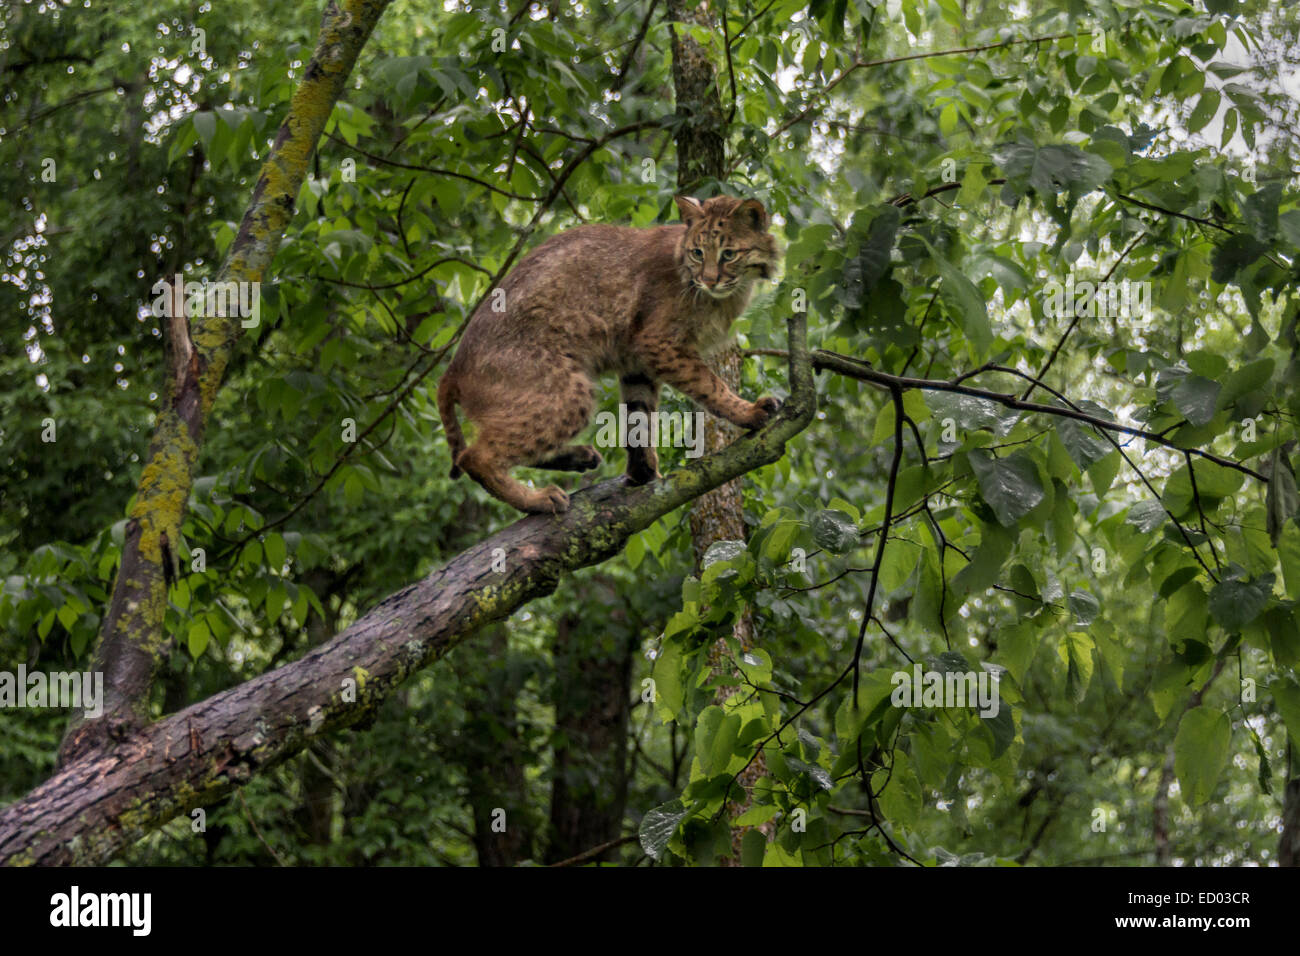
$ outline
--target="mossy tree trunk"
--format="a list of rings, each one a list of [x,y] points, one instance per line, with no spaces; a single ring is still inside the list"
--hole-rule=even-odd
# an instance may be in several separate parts
[[[121,562],[97,642],[91,670],[104,673],[104,715],[93,721],[73,720],[60,749],[61,765],[121,738],[146,722],[153,680],[169,654],[171,642],[163,629],[167,595],[164,555],[174,560],[206,425],[221,381],[244,328],[239,316],[205,315],[188,318],[183,310],[165,323],[168,336],[168,368],[163,401],[126,529]],[[220,282],[259,283],[265,275],[291,217],[313,151],[359,55],[390,0],[328,0],[318,41],[257,183],[237,235],[216,280]]]

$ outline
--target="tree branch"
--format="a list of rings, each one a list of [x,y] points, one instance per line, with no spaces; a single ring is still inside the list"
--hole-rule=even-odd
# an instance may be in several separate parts
[[[877,370],[864,361],[825,350],[815,350],[811,355],[813,369],[830,371],[887,389],[898,387],[905,391],[910,389],[951,392],[985,399],[1009,408],[1073,419],[1090,425],[1104,432],[1116,432],[1144,439],[1184,454],[1194,455],[1249,476],[1264,484],[1270,479],[1245,464],[1200,449],[1184,447],[1160,434],[1090,415],[1075,408],[1025,401],[1013,395],[969,386],[957,382],[895,375]],[[752,349],[745,354],[784,357],[783,349]],[[983,370],[1010,372],[1014,370],[990,368]]]

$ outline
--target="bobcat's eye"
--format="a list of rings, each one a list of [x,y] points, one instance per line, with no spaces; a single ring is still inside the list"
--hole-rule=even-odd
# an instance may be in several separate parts
[[[720,262],[727,262],[734,258],[736,254],[734,250],[727,249],[721,252],[719,258]]]
[[[690,250],[690,257],[696,261],[703,261],[704,255],[702,248],[697,247]]]

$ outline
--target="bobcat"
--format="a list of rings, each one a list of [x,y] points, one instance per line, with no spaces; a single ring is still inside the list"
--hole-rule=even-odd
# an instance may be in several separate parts
[[[700,357],[725,344],[728,328],[749,302],[754,280],[770,278],[778,260],[778,246],[768,231],[768,215],[760,201],[721,196],[702,201],[682,196],[674,198],[684,224],[643,229],[589,224],[555,235],[522,259],[502,282],[503,308],[490,297],[473,314],[457,351],[438,387],[438,408],[452,453],[452,478],[466,472],[490,494],[524,512],[560,514],[568,509],[568,495],[555,485],[533,490],[511,476],[511,469],[522,464],[551,470],[586,471],[599,465],[603,458],[592,446],[568,444],[587,425],[594,408],[594,379],[605,372],[618,372],[627,411],[655,415],[661,381],[670,384],[718,416],[750,430],[762,426],[780,406],[776,399],[766,396],[752,403],[736,395]],[[656,451],[650,447],[629,447],[627,462],[628,481],[641,485],[659,476]],[[456,404],[478,427],[477,437],[467,448],[456,414]]]

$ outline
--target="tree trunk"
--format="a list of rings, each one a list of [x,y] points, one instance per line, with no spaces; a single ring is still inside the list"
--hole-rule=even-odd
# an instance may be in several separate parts
[[[514,866],[533,855],[536,833],[535,821],[529,819],[526,769],[528,756],[519,734],[517,706],[522,679],[509,665],[508,628],[500,623],[487,629],[487,640],[476,659],[468,663],[476,675],[467,705],[473,715],[462,729],[461,738],[452,749],[454,759],[465,768],[474,827],[473,838],[480,866]]]
[[[677,132],[678,188],[685,192],[726,178],[726,120],[718,91],[716,70],[706,51],[684,31],[673,29],[672,47],[674,87],[678,114],[685,119]],[[747,539],[740,482],[738,478],[697,499],[691,509],[690,522],[697,572],[709,547],[717,541]],[[668,0],[668,20],[695,24],[716,31],[716,26],[707,2],[691,8],[681,0]],[[764,756],[761,752],[740,776],[741,798],[728,804],[728,813],[735,817],[749,808],[753,784],[766,772]],[[737,347],[730,346],[709,364],[734,392],[740,392],[742,357]],[[710,452],[727,445],[741,430],[710,415],[706,425],[706,447]],[[753,617],[747,607],[733,625],[733,637],[747,650],[754,642]],[[727,662],[728,646],[723,638],[710,652],[715,672],[725,670],[728,677],[735,673]],[[734,828],[731,855],[721,861],[724,865],[739,866],[744,833],[750,828]],[[721,706],[736,688],[720,686],[715,701]]]
[[[634,644],[605,628],[587,626],[575,616],[566,615],[557,622],[554,651],[555,676],[553,697],[556,715],[554,760],[550,817],[551,837],[545,858],[548,864],[566,860],[619,838],[627,794],[627,736],[630,713],[629,684]],[[612,847],[592,857],[591,862],[612,861],[618,850]]]

